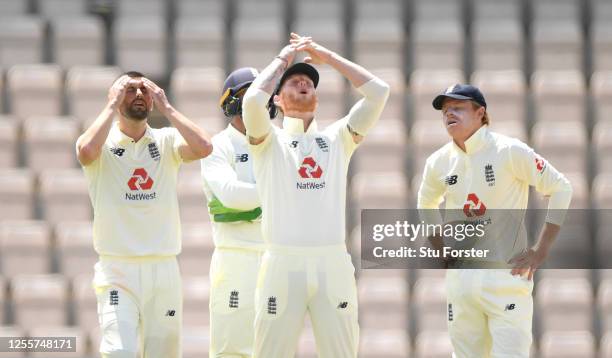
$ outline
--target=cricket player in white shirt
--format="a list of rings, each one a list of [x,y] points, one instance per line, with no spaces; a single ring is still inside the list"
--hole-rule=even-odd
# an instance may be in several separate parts
[[[242,101],[244,94],[257,75],[257,70],[253,68],[241,68],[231,73],[224,82],[220,105],[225,115],[230,121],[228,127],[213,137],[213,153],[201,161],[202,174],[211,218],[215,246],[210,269],[210,357],[252,357],[255,311],[254,306],[255,290],[263,247],[261,228],[261,209],[254,176],[246,132],[242,119]]]
[[[100,351],[102,357],[123,358],[136,358],[139,351],[146,358],[181,358],[182,297],[181,280],[176,258],[181,248],[181,235],[176,183],[179,167],[183,161],[199,160],[211,153],[212,147],[209,137],[205,132],[171,106],[161,88],[138,72],[128,72],[115,81],[109,91],[108,103],[93,123],[78,139],[76,145],[77,155],[89,183],[89,192],[94,211],[93,233],[95,250],[100,256],[95,268],[94,284],[98,303],[98,313],[102,336]],[[154,107],[171,122],[174,128],[153,129],[147,125],[147,117]]]
[[[444,200],[446,209],[456,209],[464,219],[477,217],[485,222],[491,221],[493,235],[488,235],[484,240],[489,240],[488,245],[498,248],[494,256],[480,261],[460,260],[455,267],[464,267],[447,271],[448,326],[456,358],[492,357],[497,358],[529,358],[532,340],[533,288],[533,274],[545,259],[559,231],[572,196],[572,188],[568,180],[549,163],[523,142],[490,131],[486,100],[479,89],[473,86],[459,84],[450,87],[433,101],[434,108],[442,111],[442,120],[452,140],[427,159],[418,196],[418,208],[423,210],[429,222],[442,220],[437,209]],[[527,209],[529,186],[535,186],[536,190],[549,198],[546,222],[534,247],[528,247],[526,231],[522,220],[511,221],[515,227],[510,230],[494,230],[495,226],[506,227],[511,217],[503,218],[503,214],[496,217],[493,209],[512,209],[516,212]],[[438,248],[442,246],[442,237],[432,237],[432,244]],[[495,269],[472,269],[475,267],[490,267]]]
[[[310,314],[319,358],[356,358],[359,338],[357,296],[353,265],[345,244],[345,213],[347,172],[350,158],[359,143],[379,118],[389,94],[389,86],[360,66],[314,42],[308,37],[291,34],[290,42],[256,79],[245,94],[243,106],[243,116],[249,138],[256,180],[263,211],[263,236],[266,246],[259,275],[256,292],[254,358],[285,358],[294,356],[306,313]],[[363,97],[346,116],[323,130],[319,130],[315,117],[319,75],[315,68],[306,63],[291,64],[297,51],[307,51],[306,62],[330,66],[345,76]],[[283,129],[271,125],[270,117],[277,105],[284,114]],[[272,97],[273,105],[268,104]]]

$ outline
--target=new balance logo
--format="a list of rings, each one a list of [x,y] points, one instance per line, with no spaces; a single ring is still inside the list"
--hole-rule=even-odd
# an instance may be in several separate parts
[[[299,143],[298,141],[293,141],[289,143],[289,147],[292,148],[297,148],[297,147]]]
[[[338,306],[336,307],[339,309],[346,309],[348,306],[348,302],[344,301],[345,302],[340,302]]]
[[[267,308],[268,314],[275,315],[276,315],[277,311],[277,298],[273,296],[272,296],[268,298],[268,310]]]
[[[174,317],[176,312],[175,310],[168,310],[165,316],[168,317]]]
[[[452,176],[447,176],[445,179],[445,184],[448,185],[452,185],[456,184],[458,179],[458,175],[450,175]]]
[[[235,162],[247,162],[248,160],[248,154],[246,153],[244,154],[236,154],[235,157]]]
[[[448,305],[448,322],[453,321],[453,312],[452,305],[450,302]]]
[[[126,149],[120,148],[119,148],[113,147],[115,148],[110,148],[110,151],[114,154],[120,157],[124,154],[125,150]]]
[[[507,306],[506,304],[505,311],[509,311],[514,310],[516,306],[514,305],[516,304],[508,304]]]
[[[230,294],[229,303],[229,307],[232,308],[238,308],[239,302],[239,292],[237,291],[232,291]]]
[[[116,290],[111,290],[110,292],[109,305],[118,305],[119,301],[118,291]]]

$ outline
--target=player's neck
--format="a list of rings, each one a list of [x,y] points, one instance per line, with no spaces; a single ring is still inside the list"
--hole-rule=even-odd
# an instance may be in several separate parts
[[[480,128],[481,127],[477,127],[472,130],[471,131],[467,136],[462,136],[458,135],[454,137],[453,138],[454,143],[464,152],[466,152],[466,147],[465,142],[469,140]]]
[[[284,115],[289,117],[301,119],[303,120],[304,127],[304,131],[305,133],[308,129],[314,118],[314,112],[289,111],[287,111]]]
[[[236,116],[232,119],[231,124],[233,127],[244,135],[246,135],[246,129],[244,124],[240,116]]]
[[[131,138],[137,143],[144,135],[146,131],[147,124],[147,120],[139,120],[139,121],[126,118],[122,116],[118,124],[120,131],[127,136]]]

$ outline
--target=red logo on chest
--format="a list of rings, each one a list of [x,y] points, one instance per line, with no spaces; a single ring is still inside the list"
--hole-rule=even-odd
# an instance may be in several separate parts
[[[153,187],[153,182],[152,178],[150,178],[148,174],[144,168],[138,168],[134,170],[131,178],[129,179],[127,184],[132,191],[139,190],[149,190]]]
[[[319,178],[322,176],[323,172],[322,168],[316,162],[312,157],[305,157],[297,173],[303,178]]]
[[[485,215],[486,207],[483,202],[481,202],[477,195],[473,193],[468,194],[466,203],[464,204],[463,211],[467,217],[480,216]]]

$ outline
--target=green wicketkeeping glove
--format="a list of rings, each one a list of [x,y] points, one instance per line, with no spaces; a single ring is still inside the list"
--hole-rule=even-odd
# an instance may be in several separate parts
[[[210,214],[213,215],[213,220],[216,222],[229,222],[248,221],[252,221],[260,217],[262,212],[261,208],[259,207],[249,211],[243,211],[226,207],[215,197],[214,197],[209,201],[208,206]]]

